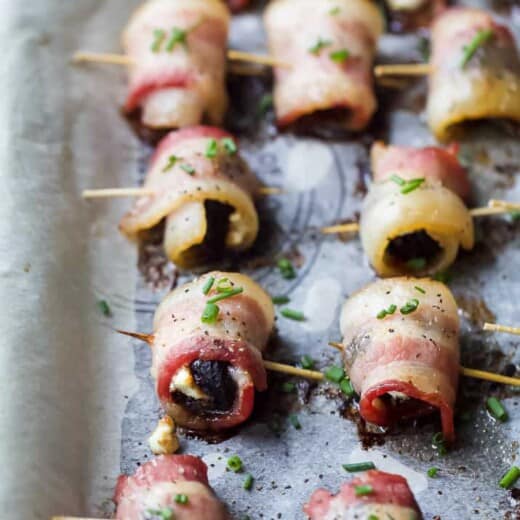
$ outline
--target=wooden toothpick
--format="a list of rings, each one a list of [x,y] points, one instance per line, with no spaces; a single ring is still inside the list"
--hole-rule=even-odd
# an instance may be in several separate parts
[[[391,76],[420,76],[429,75],[434,70],[432,65],[416,63],[414,64],[398,64],[378,65],[374,67],[374,73],[376,77]]]
[[[488,331],[500,332],[505,333],[516,335],[520,335],[520,327],[514,327],[506,326],[494,323],[484,323],[484,325],[483,330]]]

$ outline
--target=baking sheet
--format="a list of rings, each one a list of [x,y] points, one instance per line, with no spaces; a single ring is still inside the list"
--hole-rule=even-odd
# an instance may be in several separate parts
[[[111,67],[73,67],[67,62],[75,49],[117,51],[119,34],[137,0],[50,0],[26,3],[1,0],[0,33],[6,43],[0,71],[0,142],[2,202],[0,206],[0,270],[2,347],[0,351],[0,503],[3,518],[40,519],[55,514],[110,516],[112,491],[119,472],[129,472],[151,456],[146,440],[161,413],[149,374],[149,348],[114,333],[113,328],[150,331],[154,308],[168,288],[151,289],[137,270],[137,249],[118,234],[116,223],[131,201],[117,200],[86,203],[79,198],[84,188],[135,185],[142,177],[151,149],[139,141],[119,112],[125,89],[124,71]],[[362,452],[356,423],[341,416],[345,404],[330,390],[299,384],[299,396],[279,396],[280,377],[272,379],[270,392],[258,401],[253,420],[220,444],[182,437],[182,451],[202,456],[210,466],[210,481],[236,517],[302,519],[301,506],[318,485],[335,490],[347,477],[340,464],[354,460],[375,460],[380,468],[406,474],[427,518],[519,518],[519,505],[496,484],[502,472],[518,459],[520,432],[519,393],[462,380],[460,405],[471,412],[472,421],[458,425],[458,446],[448,457],[439,458],[430,444],[436,423],[420,424],[387,434],[383,443]],[[322,367],[338,359],[326,342],[339,339],[338,312],[344,297],[374,278],[357,239],[343,241],[316,233],[316,227],[354,217],[363,197],[362,182],[367,170],[367,137],[337,142],[275,134],[269,116],[258,118],[257,108],[265,83],[251,79],[230,85],[235,95],[230,126],[239,129],[245,155],[263,182],[289,190],[287,195],[268,198],[261,203],[262,233],[258,246],[243,258],[222,264],[252,274],[271,294],[289,294],[292,307],[303,310],[310,319],[303,324],[279,318],[269,357],[294,363],[306,352]],[[478,222],[479,243],[472,253],[461,256],[453,269],[452,287],[464,308],[463,359],[466,365],[497,370],[520,362],[516,337],[482,334],[476,322],[489,312],[501,323],[520,324],[519,306],[520,224],[499,217]],[[470,130],[462,146],[481,205],[490,197],[520,200],[518,133],[488,125]],[[420,145],[433,142],[421,113],[423,88],[418,84],[404,96],[400,92],[386,93],[384,117],[378,117],[372,131],[394,143]],[[260,18],[253,11],[234,18],[231,46],[250,50],[262,50],[264,42]],[[388,36],[382,40],[380,55],[384,60],[417,59],[418,35]],[[265,259],[288,253],[302,261],[297,280],[285,281]],[[511,421],[497,425],[483,410],[482,399],[493,392],[503,396]],[[256,480],[251,493],[242,490],[242,476],[224,471],[228,455],[238,453]],[[520,13],[510,2],[494,2],[504,20],[519,34]],[[95,304],[101,298],[109,302],[113,316],[106,319]],[[298,413],[302,429],[296,431],[287,420],[289,410]],[[425,479],[426,470],[434,465],[440,468],[439,479]]]

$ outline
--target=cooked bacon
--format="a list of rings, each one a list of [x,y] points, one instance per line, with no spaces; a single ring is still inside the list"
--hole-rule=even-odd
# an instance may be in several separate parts
[[[258,182],[238,153],[227,151],[223,139],[229,139],[234,143],[234,138],[225,131],[210,127],[195,127],[172,132],[161,141],[151,161],[144,187],[155,190],[155,194],[139,198],[131,211],[124,216],[120,224],[121,231],[131,238],[137,237],[140,232],[155,226],[166,218],[164,245],[168,257],[180,267],[188,267],[206,259],[200,256],[208,253],[199,247],[208,237],[208,227],[212,222],[212,215],[208,217],[205,202],[213,201],[226,205],[229,211],[219,222],[225,225],[222,232],[225,236],[216,236],[215,240],[224,242],[226,249],[243,250],[251,246],[258,233],[258,218],[252,197],[259,187]],[[217,144],[215,157],[207,157],[206,152],[213,139]]]
[[[376,108],[376,100],[373,89],[372,76],[372,62],[378,39],[383,29],[382,17],[377,7],[369,0],[335,0],[328,2],[317,2],[313,0],[275,0],[266,8],[265,21],[271,55],[283,62],[290,64],[291,68],[276,68],[274,97],[277,121],[282,128],[306,116],[333,111],[338,114],[338,120],[344,129],[359,130],[365,128]],[[333,51],[348,51],[348,59],[336,61],[329,57]],[[322,48],[311,51],[320,41],[325,43]]]
[[[376,518],[380,519],[407,520],[423,520],[423,515],[404,477],[375,470],[371,470],[349,482],[342,485],[339,492],[335,495],[322,488],[315,491],[310,500],[304,507],[304,511],[308,516],[310,520],[347,520]],[[356,496],[356,490],[357,486],[371,486],[372,491],[366,495]]]
[[[262,355],[273,327],[274,311],[270,297],[254,282],[247,276],[235,273],[212,272],[171,292],[157,309],[154,320],[154,330],[152,374],[156,381],[156,389],[160,400],[165,409],[179,425],[198,430],[222,430],[244,422],[253,410],[255,388],[259,391],[265,390],[267,386],[265,370],[262,361]],[[238,389],[232,406],[228,411],[196,413],[182,403],[176,402],[170,386],[176,374],[196,360],[228,362]],[[202,323],[201,319],[207,300],[217,294],[217,282],[226,278],[235,288],[242,287],[244,292],[218,302],[219,311],[218,320],[215,324]],[[212,276],[215,280],[212,291],[206,296],[201,289]]]
[[[355,390],[361,396],[360,412],[365,421],[384,426],[439,410],[441,416],[444,438],[449,442],[454,441],[453,410],[457,391],[459,367],[459,321],[456,301],[446,285],[429,279],[407,278],[393,278],[372,283],[349,298],[342,309],[340,323],[345,349],[345,366]],[[409,301],[418,300],[417,309],[405,315],[401,310]],[[388,309],[395,304],[395,311],[384,316],[379,313]]]
[[[431,62],[433,69],[429,82],[429,92],[427,108],[428,122],[438,140],[445,141],[452,137],[460,124],[469,121],[484,119],[501,118],[520,122],[520,60],[513,36],[505,26],[497,24],[489,14],[483,10],[465,7],[455,7],[445,11],[434,23],[432,29],[432,53]],[[490,29],[493,36],[478,47],[464,67],[462,62],[465,51],[479,32]]]
[[[422,178],[438,181],[465,200],[469,197],[471,189],[467,171],[460,164],[457,157],[459,145],[451,145],[445,149],[438,147],[412,148],[412,147],[386,145],[377,141],[371,148],[371,166],[374,182],[381,182],[387,180],[393,175],[397,175],[403,179],[408,180]]]
[[[227,0],[227,2],[231,10],[234,12],[240,11],[248,6],[250,2],[250,0]]]
[[[195,520],[200,519],[225,520],[230,519],[224,507],[209,486],[206,465],[200,458],[188,455],[164,455],[156,458],[139,467],[134,476],[123,476],[119,477],[114,500],[117,505],[116,518],[123,520],[140,520],[144,518],[164,518],[159,512],[171,510],[175,520]],[[187,504],[180,504],[175,501],[176,495],[185,495],[189,498]]]
[[[459,247],[469,250],[474,246],[474,229],[471,215],[461,199],[454,193],[436,181],[426,179],[422,184],[407,194],[402,194],[402,186],[392,180],[372,184],[363,203],[360,221],[360,235],[365,253],[378,275],[385,277],[403,274],[432,275],[449,267],[456,258]],[[423,265],[418,265],[411,260],[424,260]]]
[[[134,13],[123,35],[123,46],[126,53],[134,62],[130,69],[130,84],[125,106],[127,113],[140,108],[143,125],[151,128],[164,129],[180,128],[206,122],[217,125],[221,124],[228,105],[225,83],[226,51],[230,17],[227,7],[219,0],[149,0]],[[157,31],[165,31],[160,48],[153,48],[157,38]],[[173,32],[186,31],[185,41],[181,37],[174,46]]]

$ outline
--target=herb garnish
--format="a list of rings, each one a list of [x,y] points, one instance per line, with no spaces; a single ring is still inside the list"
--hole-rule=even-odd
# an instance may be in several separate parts
[[[355,495],[358,496],[362,496],[370,494],[372,494],[374,490],[372,486],[370,485],[357,485],[359,486],[355,486]]]
[[[160,51],[160,48],[166,36],[166,34],[164,30],[160,29],[157,29],[153,31],[154,39],[151,48],[152,52],[156,53]]]
[[[282,316],[297,321],[305,321],[305,316],[302,312],[287,308],[285,308],[280,311]]]
[[[278,261],[277,265],[283,278],[288,279],[293,279],[296,277],[296,273],[294,268],[291,262],[286,258],[282,258]]]
[[[296,386],[294,383],[290,382],[284,382],[282,386],[282,391],[285,393],[292,393],[295,391],[296,387]]]
[[[340,49],[342,50],[332,51],[329,55],[329,56],[333,61],[342,63],[346,61],[349,58],[350,54],[348,50],[346,49]]]
[[[352,397],[356,394],[351,381],[350,378],[346,377],[340,381],[339,386],[341,391],[348,397]]]
[[[435,467],[434,467],[427,469],[427,473],[428,477],[433,478],[434,478],[437,476],[439,469]]]
[[[251,490],[254,480],[253,476],[251,474],[247,474],[244,481],[243,485],[243,489],[247,491]]]
[[[396,175],[391,175],[390,179],[401,187],[400,193],[407,194],[413,191],[419,187],[425,182],[425,178],[420,178],[412,179],[407,181],[400,177]]]
[[[471,59],[477,50],[485,43],[494,35],[494,31],[491,28],[486,30],[479,30],[470,43],[462,48],[463,54],[460,65],[461,68],[464,68]]]
[[[298,430],[302,429],[300,428],[302,427],[297,415],[295,414],[290,414],[289,416],[289,420],[294,428]]]
[[[340,7],[338,6],[337,6],[330,9],[329,14],[333,16],[338,15],[341,11]]]
[[[512,466],[502,478],[499,483],[500,487],[507,489],[511,488],[516,482],[520,477],[520,468],[517,466]]]
[[[111,317],[112,313],[110,308],[106,300],[102,299],[104,300],[100,300],[97,302],[97,306],[101,312],[105,317]]]
[[[400,309],[401,314],[405,315],[409,314],[413,312],[418,308],[419,304],[419,300],[418,300],[414,298],[410,300],[402,307]]]
[[[227,137],[222,139],[221,138],[221,143],[224,149],[227,153],[229,155],[233,155],[237,153],[237,147],[235,141],[231,138]]]
[[[332,45],[332,42],[329,40],[325,40],[320,37],[317,41],[313,46],[308,49],[310,53],[315,55],[319,55],[323,49]]]
[[[406,266],[410,269],[414,271],[419,271],[423,270],[426,266],[427,262],[425,258],[418,257],[420,258],[413,258],[409,260],[406,262]]]
[[[242,461],[238,455],[232,455],[227,461],[227,467],[232,471],[236,473],[241,471],[243,466],[243,465]]]
[[[168,157],[168,161],[166,165],[163,169],[162,172],[164,173],[168,171],[173,168],[178,161],[182,159],[181,158],[175,155],[171,155]]]
[[[195,168],[189,164],[185,163],[181,165],[180,164],[180,168],[188,174],[193,176],[195,173]]]
[[[172,509],[168,507],[165,507],[161,509],[147,509],[146,511],[147,513],[155,516],[159,516],[162,520],[174,520],[174,513]]]
[[[313,369],[314,367],[314,361],[310,356],[306,355],[304,355],[303,357],[302,355],[301,362],[302,368],[307,369]]]
[[[202,288],[202,291],[204,295],[207,295],[211,289],[214,283],[215,279],[213,276],[209,278],[208,279],[204,284]]]
[[[340,382],[345,376],[345,372],[343,368],[339,366],[334,365],[330,367],[325,371],[325,375],[326,379],[335,383],[340,383]]]
[[[486,402],[486,406],[490,414],[496,419],[501,422],[505,422],[508,418],[508,414],[506,410],[502,404],[498,399],[494,397],[489,397]]]
[[[272,299],[273,304],[277,305],[286,304],[290,302],[290,298],[286,296],[273,296]]]
[[[189,498],[188,495],[184,494],[179,494],[175,495],[174,499],[176,503],[184,505],[188,503],[189,502]]]
[[[259,105],[259,115],[262,116],[273,106],[273,95],[269,93],[270,94],[264,94],[261,99]]]
[[[438,454],[441,456],[445,456],[448,452],[446,445],[446,442],[442,433],[443,432],[438,432],[432,436],[432,443],[433,447],[437,449]]]
[[[239,294],[243,292],[243,287],[238,287],[236,288],[227,290],[223,290],[219,291],[219,294],[209,299],[208,302],[210,304],[214,304],[225,299],[232,297]]]
[[[219,312],[219,307],[213,303],[207,302],[203,311],[201,318],[202,323],[212,324],[216,323]]]
[[[422,288],[418,286],[414,286],[414,289],[421,293],[422,294],[426,294],[426,291]]]
[[[172,30],[170,38],[167,43],[166,48],[166,52],[172,52],[177,44],[181,44],[187,47],[187,31],[174,27]]]
[[[376,317],[378,318],[376,319],[384,319],[386,316],[394,314],[397,309],[397,307],[395,304],[391,304],[387,309],[384,309],[379,312]]]
[[[347,464],[343,464],[342,467],[348,472],[358,472],[367,471],[373,469],[375,469],[375,464],[370,461],[366,461],[368,462],[363,462]]]
[[[216,140],[214,139],[210,139],[208,143],[206,148],[205,155],[208,158],[215,158],[217,154],[218,150],[218,145]]]

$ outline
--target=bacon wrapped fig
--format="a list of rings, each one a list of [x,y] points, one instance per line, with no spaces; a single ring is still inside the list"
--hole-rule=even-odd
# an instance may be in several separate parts
[[[290,68],[276,67],[275,76],[274,101],[278,126],[285,127],[296,122],[305,123],[333,125],[345,130],[361,130],[366,127],[376,108],[372,77],[372,63],[377,42],[383,30],[383,19],[377,6],[369,0],[334,0],[323,2],[312,0],[275,0],[266,8],[265,21],[271,55],[280,61],[290,64]]]
[[[427,113],[429,125],[436,137],[443,142],[452,138],[461,123],[477,120],[497,118],[520,121],[520,60],[514,38],[509,30],[504,26],[497,24],[487,12],[478,9],[463,7],[456,7],[447,10],[435,20],[432,29],[432,53],[431,62],[433,69],[429,81],[429,90]]]
[[[446,441],[454,441],[453,410],[457,392],[459,368],[459,321],[456,301],[446,285],[429,279],[406,278],[402,277],[376,281],[353,295],[346,302],[341,312],[340,327],[343,336],[345,367],[354,388],[360,396],[360,414],[369,423],[385,426],[439,410],[441,417],[443,434]]]
[[[151,161],[144,185],[156,193],[139,198],[131,211],[124,216],[120,224],[120,230],[126,235],[134,239],[141,232],[155,226],[166,218],[164,245],[168,258],[181,267],[189,267],[218,256],[224,248],[240,251],[249,248],[257,237],[259,223],[252,196],[258,189],[259,183],[239,155],[234,137],[222,130],[210,127],[196,127],[172,132],[161,141]]]
[[[377,519],[384,520],[388,519],[397,520],[423,520],[423,515],[404,477],[375,470],[371,470],[341,486],[340,491],[335,495],[322,488],[315,491],[308,502],[304,507],[304,511],[308,516],[309,520],[364,520]]]
[[[253,409],[255,390],[262,391],[266,389],[266,375],[262,355],[274,325],[274,311],[271,299],[262,288],[245,275],[234,273],[211,272],[184,286],[177,288],[166,297],[155,312],[152,348],[153,355],[152,374],[155,380],[158,397],[167,412],[177,424],[195,430],[222,430],[240,424],[248,418]]]
[[[133,476],[123,476],[119,477],[114,499],[117,505],[116,519],[127,520],[159,520],[167,518],[178,520],[226,520],[230,518],[225,508],[209,486],[207,474],[207,466],[200,458],[188,455],[162,455],[140,466]]]
[[[360,235],[365,253],[378,275],[386,277],[404,274],[431,275],[450,266],[456,258],[459,247],[469,250],[474,246],[474,230],[472,216],[462,200],[453,192],[436,181],[420,178],[407,181],[396,174],[388,181],[372,184],[363,203],[360,221]]]
[[[457,157],[459,149],[458,145],[451,145],[445,149],[438,147],[415,148],[411,147],[386,145],[381,142],[375,142],[371,150],[371,166],[374,182],[382,182],[390,179],[394,174],[405,180],[409,181],[414,179],[423,178],[438,182],[455,193],[463,200],[467,200],[470,194],[471,189],[467,171],[460,164]]]
[[[149,0],[134,13],[123,35],[123,46],[126,53],[133,61],[129,71],[129,89],[124,109],[129,113],[141,108],[141,121],[144,126],[155,129],[172,129],[205,123],[221,125],[228,103],[225,83],[226,71],[226,53],[230,16],[227,6],[220,0]]]

